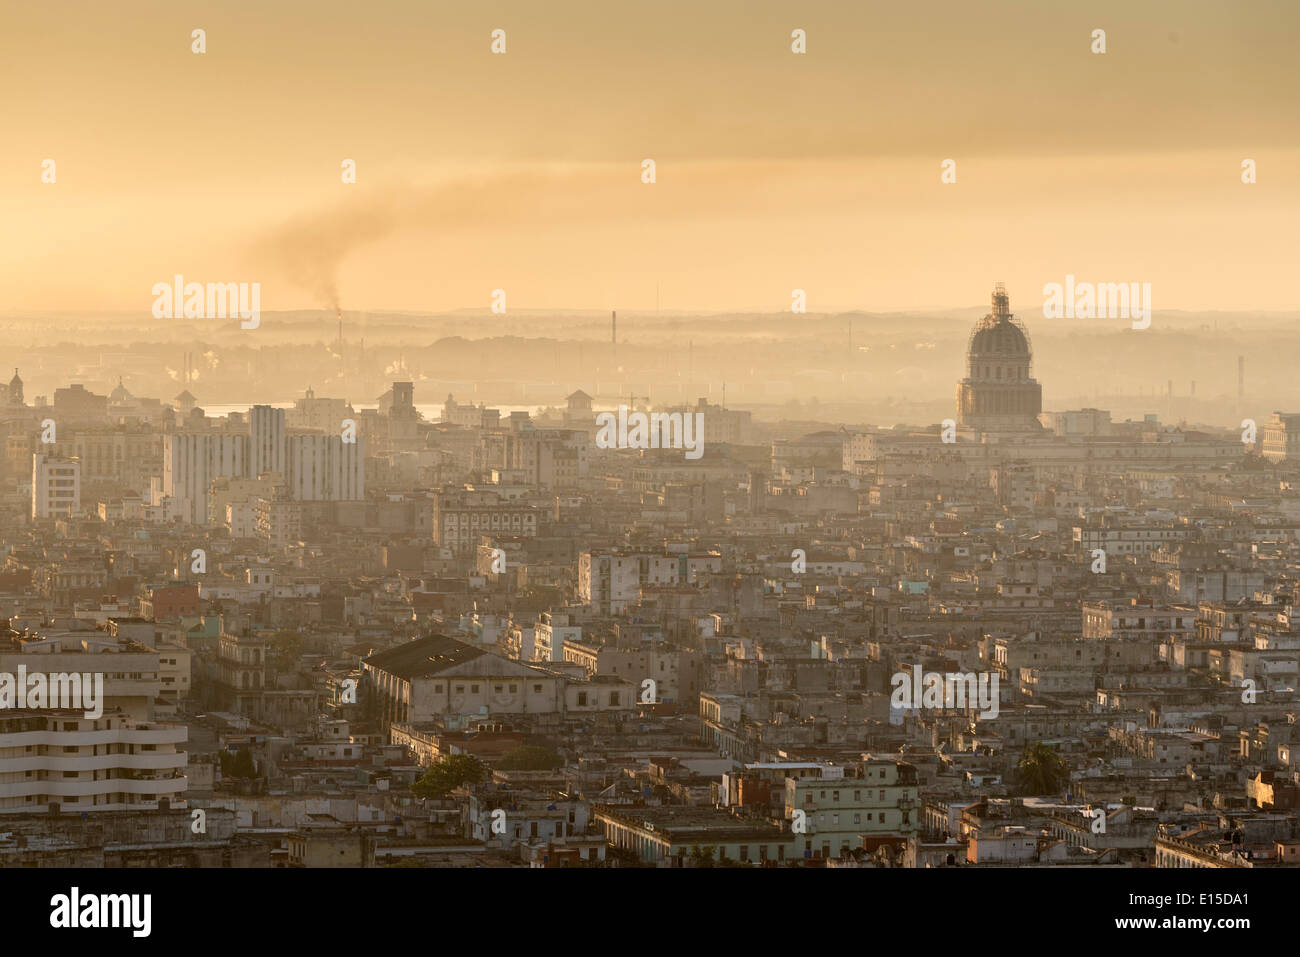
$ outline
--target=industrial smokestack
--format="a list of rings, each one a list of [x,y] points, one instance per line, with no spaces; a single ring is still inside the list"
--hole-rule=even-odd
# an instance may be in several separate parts
[[[611,343],[615,350],[617,346],[617,330],[616,311],[611,311]]]
[[[1244,356],[1238,356],[1238,397],[1239,399],[1244,397]]]

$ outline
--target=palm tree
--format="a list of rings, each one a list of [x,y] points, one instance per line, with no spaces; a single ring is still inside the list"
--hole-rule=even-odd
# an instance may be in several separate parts
[[[1027,795],[1054,794],[1061,792],[1069,781],[1069,771],[1063,760],[1052,749],[1039,741],[1027,745],[1016,768],[1016,782],[1021,793]]]

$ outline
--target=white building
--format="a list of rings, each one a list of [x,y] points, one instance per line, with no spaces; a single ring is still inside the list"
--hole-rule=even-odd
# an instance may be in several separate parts
[[[289,436],[287,442],[287,479],[290,497],[296,501],[352,501],[364,499],[364,438],[358,436],[355,442],[344,442],[340,434],[301,434]]]
[[[672,553],[593,552],[580,553],[578,572],[578,592],[583,603],[606,614],[618,614],[639,600],[642,588],[694,583],[701,572],[720,572],[722,567],[721,556],[713,552],[698,554]]]
[[[58,458],[37,453],[33,457],[31,514],[34,519],[43,519],[80,513],[81,508],[81,465],[78,459]]]
[[[203,524],[208,521],[208,489],[215,478],[247,477],[249,437],[241,434],[200,432],[196,433],[179,433],[166,436],[164,442],[162,495],[173,500],[175,513],[184,523]],[[156,501],[152,505],[163,504]]]
[[[57,807],[60,812],[155,809],[160,799],[168,799],[173,807],[184,806],[186,752],[178,747],[186,742],[187,728],[179,724],[154,724],[113,710],[92,721],[77,711],[34,710],[0,710],[0,813],[42,813]]]
[[[297,400],[293,408],[285,413],[285,423],[289,429],[314,430],[329,433],[338,432],[344,419],[352,418],[355,414],[351,405],[344,399],[317,397],[310,387],[306,392],[305,397]]]
[[[167,436],[163,448],[163,479],[152,506],[169,505],[169,512],[185,523],[237,523],[241,532],[247,531],[246,514],[227,515],[224,499],[217,502],[216,514],[209,516],[210,485],[217,479],[256,480],[263,476],[285,476],[288,486],[287,501],[347,501],[364,499],[364,443],[360,438],[354,443],[344,443],[339,434],[285,434],[285,410],[259,404],[250,410],[248,434],[212,432],[186,432]],[[227,498],[252,501],[252,496],[247,489],[231,491]]]
[[[580,641],[582,632],[581,627],[572,623],[568,614],[544,612],[539,616],[534,633],[532,660],[555,662],[565,660],[564,649],[565,641]]]
[[[116,638],[102,631],[87,629],[49,632],[0,640],[0,673],[17,675],[21,665],[27,674],[103,674],[103,711],[118,710],[133,718],[146,721],[153,717],[153,704],[162,689],[158,651],[135,641]]]
[[[1273,412],[1268,423],[1264,426],[1261,447],[1263,457],[1273,462],[1277,462],[1300,457],[1300,414],[1289,414],[1278,412]]]
[[[255,478],[267,472],[283,473],[285,469],[285,411],[268,405],[254,405],[250,411],[249,468],[248,477]]]
[[[153,721],[153,704],[163,693],[182,698],[188,681],[188,652],[168,650],[169,665],[162,665],[159,652],[135,640],[89,629],[40,634],[0,636],[0,672],[10,675],[102,675],[98,718],[86,718],[86,710],[24,709],[0,710],[0,812],[41,813],[57,804],[62,812],[157,808],[158,800],[166,798],[176,807],[188,784],[185,777],[187,728],[182,724],[166,724]],[[165,688],[164,673],[174,680]]]

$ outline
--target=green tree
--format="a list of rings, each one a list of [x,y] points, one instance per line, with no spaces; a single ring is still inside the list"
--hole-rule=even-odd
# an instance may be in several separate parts
[[[690,856],[694,862],[696,867],[708,868],[712,868],[716,866],[714,857],[715,851],[715,847],[710,845],[704,846],[697,845],[692,851]]]
[[[277,671],[290,671],[295,667],[301,655],[303,646],[303,636],[297,631],[285,629],[276,632],[268,639],[270,662]]]
[[[1053,749],[1039,741],[1027,744],[1016,769],[1016,784],[1022,795],[1036,795],[1057,794],[1064,789],[1069,780],[1069,769]]]
[[[531,746],[523,746],[505,754],[495,767],[502,770],[545,771],[553,770],[563,765],[563,759],[555,752],[545,747]]]
[[[221,769],[223,777],[240,778],[253,778],[257,776],[256,766],[251,754],[246,747],[241,747],[233,757],[228,751],[222,751],[219,756]]]
[[[482,780],[486,773],[486,768],[475,756],[462,754],[455,754],[447,757],[431,765],[424,775],[412,785],[412,792],[419,798],[443,798],[453,789],[463,784],[475,784]]]

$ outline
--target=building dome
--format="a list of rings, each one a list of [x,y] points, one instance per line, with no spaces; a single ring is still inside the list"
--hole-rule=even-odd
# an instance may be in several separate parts
[[[992,311],[977,322],[970,336],[967,359],[968,375],[959,383],[957,399],[959,421],[965,426],[986,431],[1034,431],[1038,429],[1037,417],[1041,410],[1041,386],[1031,376],[1032,348],[1027,333],[1010,312],[1008,293],[999,282],[992,295]]]
[[[970,342],[970,350],[971,356],[1005,358],[1030,358],[1030,347],[1027,337],[1021,328],[1008,316],[1002,319],[994,318],[992,322],[985,321],[975,330]]]
[[[24,404],[24,387],[17,368],[15,368],[13,377],[10,381],[8,388],[8,398],[10,403],[16,405]]]

